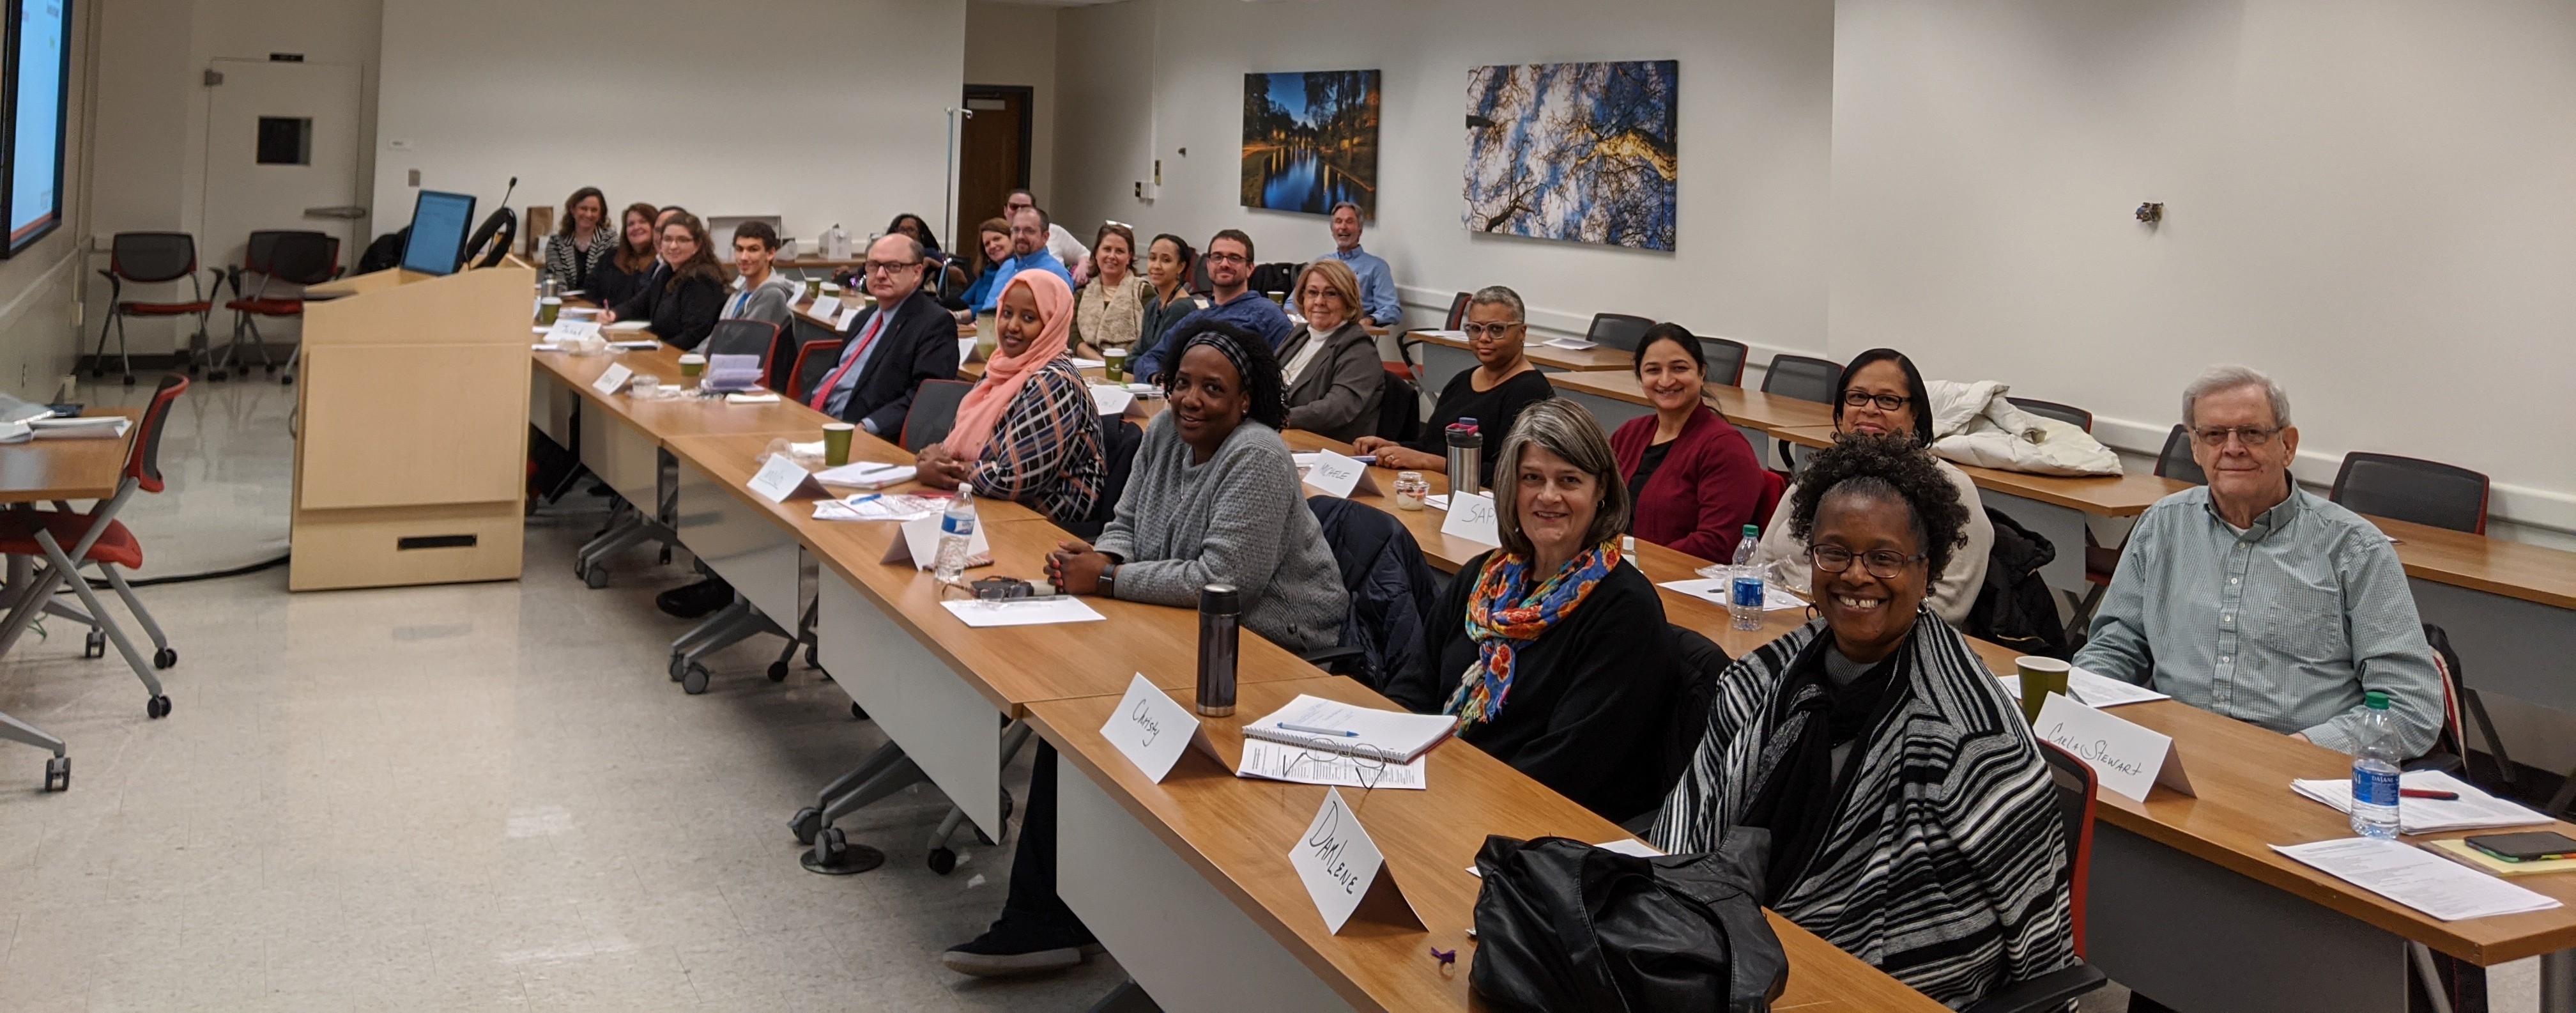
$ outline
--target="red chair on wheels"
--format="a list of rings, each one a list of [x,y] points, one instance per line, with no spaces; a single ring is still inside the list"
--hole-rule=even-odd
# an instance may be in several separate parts
[[[110,325],[115,329],[124,384],[135,384],[123,320],[128,316],[165,317],[198,314],[201,322],[189,346],[191,371],[196,367],[194,356],[205,348],[212,302],[206,298],[205,285],[197,277],[198,262],[193,237],[186,232],[120,232],[112,238],[110,267],[99,272],[111,282],[111,311],[102,328],[91,366],[91,374],[95,379],[106,376],[105,349]],[[180,302],[123,301],[123,283],[152,284],[176,281],[183,276],[190,281],[196,299]]]
[[[73,511],[67,502],[57,501],[52,510],[13,510],[0,514],[0,555],[39,557],[48,564],[35,578],[31,594],[19,599],[0,638],[0,655],[4,655],[62,585],[68,584],[91,619],[110,639],[149,692],[147,715],[155,719],[167,716],[172,706],[155,672],[176,665],[177,654],[121,572],[142,564],[141,542],[115,516],[137,490],[158,494],[165,486],[158,466],[158,447],[170,407],[190,383],[184,376],[166,375],[144,413],[116,493],[84,512]],[[156,650],[148,662],[106,610],[78,568],[83,564],[95,566],[149,636]]]
[[[243,264],[227,272],[235,297],[224,305],[235,313],[233,339],[208,376],[221,381],[236,363],[245,332],[257,348],[263,370],[274,375],[278,368],[257,325],[257,317],[302,317],[304,303],[300,288],[335,279],[340,275],[340,239],[325,233],[306,231],[254,231],[249,238]],[[298,287],[293,297],[271,293],[273,283]],[[292,384],[294,374],[291,355],[280,383]],[[243,285],[246,274],[258,276],[254,287],[246,292]]]
[[[820,383],[834,364],[845,343],[844,339],[824,338],[806,342],[797,351],[787,379],[787,388],[783,391],[789,398],[802,402],[809,401],[814,393],[812,386]]]

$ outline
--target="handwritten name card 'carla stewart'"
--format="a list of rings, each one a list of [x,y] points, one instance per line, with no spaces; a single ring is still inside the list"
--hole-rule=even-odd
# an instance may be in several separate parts
[[[1371,911],[1371,920],[1412,927],[1423,925],[1384,864],[1383,856],[1337,790],[1328,788],[1320,811],[1289,852],[1289,858],[1331,932],[1338,933],[1365,907]]]
[[[2095,770],[2101,787],[2143,804],[2152,786],[2161,784],[2184,795],[2194,795],[2171,737],[2053,693],[2048,696],[2032,729],[2037,737],[2080,758]]]

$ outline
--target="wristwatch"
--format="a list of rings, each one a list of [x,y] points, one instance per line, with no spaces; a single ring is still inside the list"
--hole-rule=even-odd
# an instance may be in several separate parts
[[[1115,598],[1115,575],[1119,567],[1118,563],[1113,562],[1106,565],[1097,579],[1098,592],[1102,597]]]

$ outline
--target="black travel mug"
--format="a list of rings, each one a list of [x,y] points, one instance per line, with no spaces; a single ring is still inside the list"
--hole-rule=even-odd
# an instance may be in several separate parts
[[[1199,634],[1196,709],[1200,715],[1227,716],[1233,713],[1236,703],[1241,607],[1238,590],[1230,584],[1215,583],[1203,586],[1199,607]]]

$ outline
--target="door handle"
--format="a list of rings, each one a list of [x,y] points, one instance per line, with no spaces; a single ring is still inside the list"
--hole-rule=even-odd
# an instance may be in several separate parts
[[[366,208],[352,205],[337,206],[309,207],[303,210],[304,216],[310,218],[324,218],[354,220],[365,218],[368,213]]]

